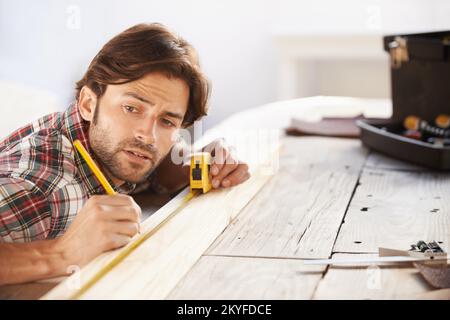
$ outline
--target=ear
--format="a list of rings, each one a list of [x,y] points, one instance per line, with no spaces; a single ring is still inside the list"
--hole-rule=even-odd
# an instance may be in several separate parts
[[[93,121],[95,110],[97,103],[97,97],[95,93],[88,87],[87,86],[83,86],[80,92],[78,103],[79,110],[81,115],[84,120],[91,122]]]

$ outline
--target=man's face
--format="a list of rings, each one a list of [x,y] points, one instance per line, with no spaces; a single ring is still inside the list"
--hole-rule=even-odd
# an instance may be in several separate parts
[[[187,110],[189,95],[189,88],[183,80],[172,78],[171,80],[161,73],[151,73],[140,79],[126,84],[116,85],[108,85],[105,93],[97,103],[93,120],[90,125],[89,132],[89,138],[91,147],[101,165],[112,177],[115,183],[126,181],[133,183],[138,183],[144,181],[168,153],[174,144],[173,135],[181,126],[183,118]]]

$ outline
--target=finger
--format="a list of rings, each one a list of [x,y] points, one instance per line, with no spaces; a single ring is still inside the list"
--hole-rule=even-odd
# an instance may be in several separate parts
[[[227,164],[223,166],[221,170],[219,172],[214,178],[213,176],[212,184],[214,188],[215,188],[219,187],[223,179],[229,175],[232,172],[237,169],[239,164],[238,161],[232,160],[234,159],[228,158],[231,160],[227,160]]]
[[[210,153],[213,158],[216,154],[216,151],[220,149],[222,147],[226,146],[225,139],[223,138],[219,138],[217,139],[216,139],[203,148],[202,151]]]
[[[211,174],[212,176],[216,176],[221,170],[226,163],[226,161],[229,156],[228,148],[226,146],[223,141],[218,141],[215,146],[212,155],[214,156],[212,157]]]
[[[135,203],[132,197],[127,195],[121,194],[116,194],[114,195],[95,195],[90,198],[91,202],[98,204],[103,204],[112,206],[116,206],[131,205]]]
[[[238,168],[225,178],[222,181],[221,185],[224,187],[229,187],[237,185],[249,179],[250,178],[250,174],[248,170],[248,166],[244,164],[240,164]]]
[[[121,207],[113,206],[102,205],[103,217],[104,219],[114,221],[126,221],[138,223],[140,222],[141,215],[141,211],[139,207],[135,207],[125,206]]]
[[[119,234],[111,234],[107,242],[107,249],[105,250],[109,250],[119,248],[124,246],[130,242],[131,238],[131,237],[125,235]]]
[[[139,231],[140,227],[139,223],[130,222],[126,221],[116,221],[114,222],[108,222],[108,228],[110,232],[115,234],[119,234],[131,237],[135,236]]]

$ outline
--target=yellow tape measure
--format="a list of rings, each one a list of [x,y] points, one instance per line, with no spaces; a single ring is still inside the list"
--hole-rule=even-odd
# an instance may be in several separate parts
[[[181,204],[177,207],[153,229],[149,230],[141,235],[118,253],[115,257],[99,270],[79,289],[69,298],[73,300],[78,299],[89,289],[129,255],[144,242],[159,230],[173,217],[194,197],[202,192],[205,193],[211,189],[211,183],[209,177],[209,171],[211,157],[209,153],[198,153],[191,156],[190,179],[190,191],[182,200]],[[106,191],[109,195],[115,194],[114,190],[110,185],[107,180],[88,153],[79,140],[75,140],[74,145],[104,187]]]

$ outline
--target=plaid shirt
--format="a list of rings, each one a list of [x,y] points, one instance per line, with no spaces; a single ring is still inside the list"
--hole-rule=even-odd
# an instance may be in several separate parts
[[[0,242],[25,242],[58,237],[64,233],[84,204],[93,194],[106,194],[103,188],[85,162],[76,151],[71,143],[78,138],[90,152],[87,133],[88,123],[82,119],[76,104],[72,104],[65,112],[54,113],[43,117],[33,123],[19,129],[0,142]],[[157,187],[152,176],[147,182],[137,186],[133,184],[127,183],[118,188],[111,184],[117,192],[129,194],[134,191],[142,190],[148,187]]]

